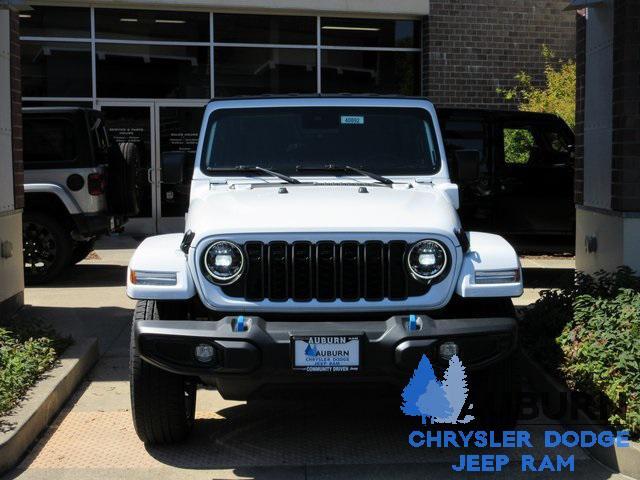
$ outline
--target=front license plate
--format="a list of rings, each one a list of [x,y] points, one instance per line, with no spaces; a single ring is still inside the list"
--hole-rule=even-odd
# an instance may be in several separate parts
[[[296,336],[291,339],[293,346],[293,369],[311,372],[349,372],[358,371],[360,364],[360,336]]]

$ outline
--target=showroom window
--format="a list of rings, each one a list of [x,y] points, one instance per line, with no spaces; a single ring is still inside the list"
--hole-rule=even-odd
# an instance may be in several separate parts
[[[87,8],[34,6],[31,10],[20,12],[21,49],[22,91],[24,97],[41,98],[55,97],[88,98],[92,96],[91,41],[91,10]]]
[[[111,39],[132,40],[202,42],[208,43],[210,39],[210,21],[208,13],[199,12],[153,11],[146,11],[122,9],[100,9],[95,9],[95,34],[97,39]]]
[[[20,32],[23,37],[27,37],[31,36],[36,37],[60,37],[89,38],[91,35],[91,13],[90,8],[33,6],[31,10],[23,11],[19,13],[20,23]]]
[[[286,16],[281,15],[221,14],[214,14],[214,33],[216,43],[242,43],[315,45],[317,41],[316,29],[316,17]]]
[[[321,83],[323,93],[339,93],[343,92],[416,95],[420,93],[421,60],[420,55],[420,22],[409,20],[360,19],[350,18],[322,18],[320,29],[322,51],[321,66]]]
[[[96,102],[102,99],[181,99],[206,100],[215,96],[303,93],[367,93],[419,95],[421,74],[421,21],[404,19],[373,19],[287,15],[240,14],[182,11],[34,6],[32,10],[21,13],[23,91],[24,101],[33,104],[51,102]]]
[[[237,95],[281,94],[292,93],[313,93],[317,92],[316,57],[315,49],[268,48],[262,47],[216,47],[214,56],[215,60],[215,80],[216,96],[226,97]]]
[[[420,64],[419,55],[411,52],[400,52],[357,50],[322,50],[322,88],[324,93],[367,93],[415,95],[419,93]]]
[[[420,22],[409,20],[355,19],[351,18],[321,18],[321,25],[322,45],[341,46],[399,48],[419,48],[421,39],[420,32]]]
[[[314,93],[318,91],[316,34],[317,22],[315,17],[248,15],[214,14],[214,76],[215,95],[220,96],[301,93]]]
[[[193,99],[210,97],[209,60],[209,48],[198,46],[142,44],[96,43],[96,66],[97,96],[108,98],[189,98]]]
[[[33,41],[23,41],[21,47],[22,92],[25,97],[91,97],[92,93],[91,86],[91,44],[83,42]]]
[[[102,98],[149,98],[164,99],[168,98],[201,99],[211,97],[210,14],[202,12],[181,12],[157,10],[96,9],[94,11],[95,33],[95,62],[96,96]]]

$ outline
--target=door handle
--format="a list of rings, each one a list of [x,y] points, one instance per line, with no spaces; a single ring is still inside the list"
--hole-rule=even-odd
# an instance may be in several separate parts
[[[153,168],[149,168],[147,171],[147,177],[148,183],[152,184],[154,183],[153,180],[152,176],[153,174]]]

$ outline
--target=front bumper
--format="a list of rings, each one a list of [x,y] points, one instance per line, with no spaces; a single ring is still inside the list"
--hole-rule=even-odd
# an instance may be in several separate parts
[[[229,316],[217,321],[139,321],[134,324],[134,338],[141,356],[146,361],[158,367],[178,374],[196,377],[206,384],[215,385],[223,396],[230,399],[247,399],[264,387],[311,384],[361,383],[403,385],[416,367],[423,354],[427,355],[437,371],[447,366],[438,358],[438,346],[445,341],[455,341],[459,347],[459,355],[466,368],[473,371],[485,368],[509,355],[515,350],[517,342],[517,321],[511,317],[434,319],[426,315],[418,315],[419,330],[410,330],[408,315],[397,315],[381,321],[362,321],[328,322],[308,321],[294,322],[267,321],[257,316],[245,317],[246,327],[245,331],[234,331],[237,318]],[[360,367],[358,372],[324,374],[301,372],[292,369],[291,337],[303,335],[361,335]],[[214,361],[207,365],[198,362],[194,355],[195,345],[207,343],[213,346],[216,353]]]

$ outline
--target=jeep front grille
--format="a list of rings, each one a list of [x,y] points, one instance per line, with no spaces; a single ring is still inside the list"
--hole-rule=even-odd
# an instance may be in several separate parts
[[[394,300],[403,300],[409,297],[424,295],[428,290],[428,284],[416,280],[408,274],[405,265],[405,256],[409,245],[403,241],[369,241],[362,243],[355,241],[334,242],[330,241],[311,242],[301,241],[290,243],[279,241],[267,243],[248,241],[243,246],[246,257],[246,271],[236,283],[220,287],[227,296],[254,301],[268,300],[273,302],[291,300],[302,302],[313,300],[331,302],[339,299],[346,302],[364,299],[369,301]]]

